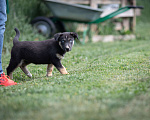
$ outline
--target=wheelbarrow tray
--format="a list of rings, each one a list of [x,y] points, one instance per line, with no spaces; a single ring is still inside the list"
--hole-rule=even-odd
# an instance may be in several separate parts
[[[99,18],[101,13],[104,11],[101,9],[94,9],[88,6],[75,4],[71,4],[64,2],[52,0],[44,0],[45,5],[47,6],[55,17],[61,20],[73,21],[78,22],[90,22]]]

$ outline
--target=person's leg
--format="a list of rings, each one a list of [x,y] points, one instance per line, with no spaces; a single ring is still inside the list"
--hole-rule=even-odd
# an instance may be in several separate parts
[[[7,19],[6,8],[6,0],[0,0],[0,85],[5,86],[17,85],[17,83],[11,80],[3,73],[2,64],[2,58],[1,60],[2,56],[3,42],[4,38],[5,24],[5,23]]]
[[[7,19],[6,8],[6,0],[0,0],[0,74],[4,73],[3,72],[2,67],[2,58],[1,60],[2,56],[3,42],[4,36],[5,27],[5,23]]]

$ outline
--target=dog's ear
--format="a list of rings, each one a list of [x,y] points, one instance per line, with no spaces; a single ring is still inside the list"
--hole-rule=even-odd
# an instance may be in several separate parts
[[[57,42],[59,38],[59,37],[63,35],[62,33],[57,33],[54,35],[54,38]]]
[[[73,37],[78,39],[79,41],[78,34],[74,32],[70,32],[70,35],[74,36]]]

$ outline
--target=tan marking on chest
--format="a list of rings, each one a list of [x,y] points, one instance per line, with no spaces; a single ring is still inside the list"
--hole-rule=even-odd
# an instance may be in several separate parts
[[[58,59],[62,59],[65,58],[61,55],[57,53],[56,56]]]

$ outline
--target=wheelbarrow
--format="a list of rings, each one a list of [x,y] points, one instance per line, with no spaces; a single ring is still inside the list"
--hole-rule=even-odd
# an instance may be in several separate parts
[[[52,0],[43,0],[43,1],[45,4],[47,6],[54,16],[49,18],[41,16],[39,17],[37,17],[31,21],[31,25],[32,24],[34,29],[35,29],[40,33],[48,37],[48,36],[52,36],[56,31],[56,29],[61,27],[61,32],[65,32],[65,27],[62,22],[63,21],[75,22],[84,23],[89,25],[93,24],[97,24],[105,21],[117,15],[129,10],[133,8],[133,9],[137,8],[142,9],[144,8],[140,6],[128,6],[120,8],[112,13],[104,17],[100,17],[100,16],[103,11],[102,9],[95,9],[88,6],[76,4],[71,4],[64,2]],[[83,32],[83,42],[84,42],[87,32],[89,28],[88,26],[88,29]]]

